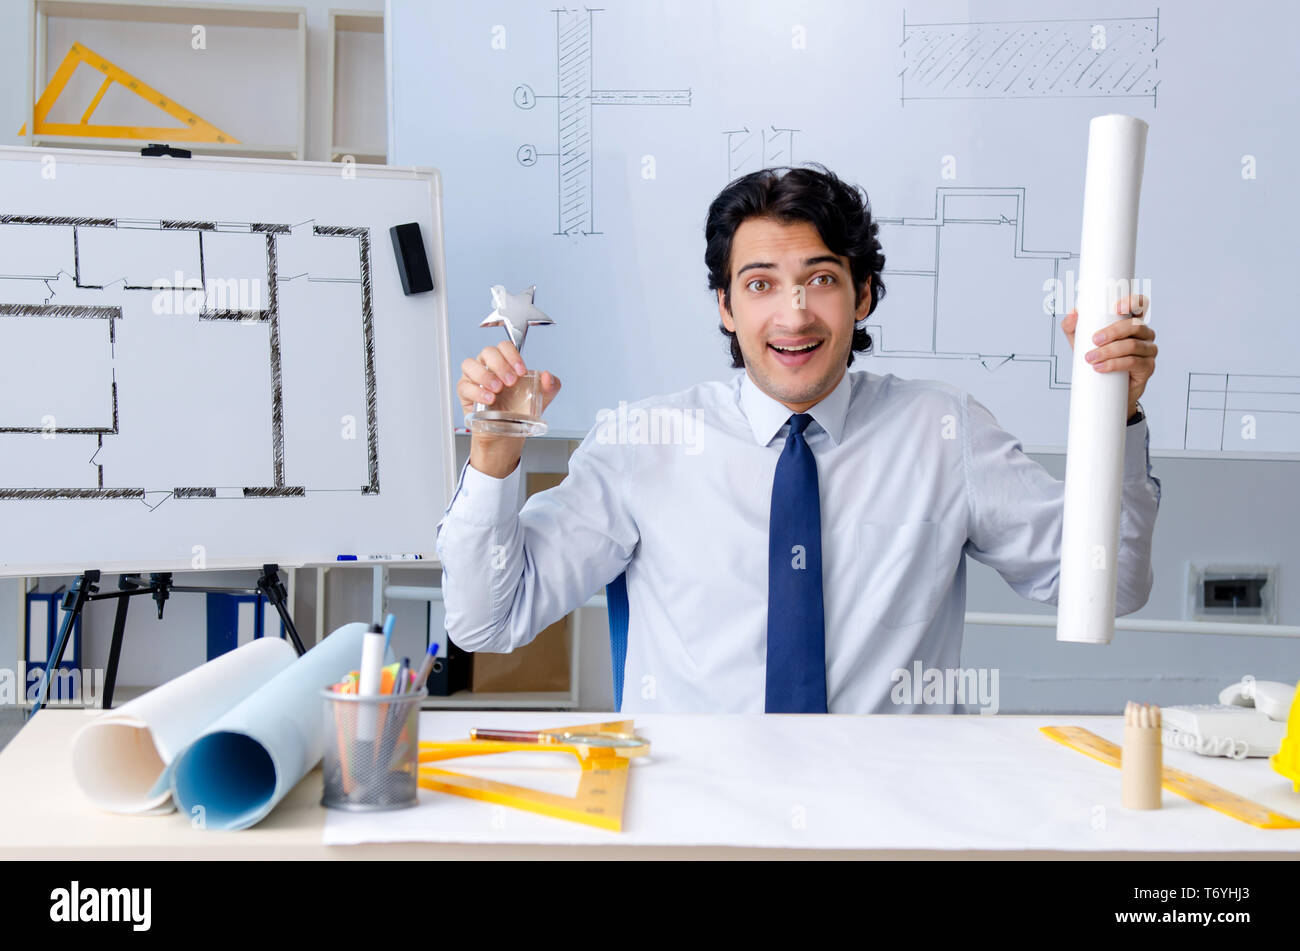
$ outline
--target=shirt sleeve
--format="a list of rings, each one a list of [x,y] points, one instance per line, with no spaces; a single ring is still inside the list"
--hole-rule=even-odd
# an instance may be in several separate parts
[[[965,553],[995,569],[1019,595],[1029,599],[1055,605],[1058,598],[1065,483],[1052,477],[1042,466],[1024,454],[1019,440],[1000,427],[988,409],[967,394],[963,403],[969,524]],[[1126,428],[1117,568],[1116,616],[1134,612],[1146,604],[1153,582],[1151,554],[1154,525],[1160,499],[1161,484],[1151,473],[1148,424],[1144,418]]]
[[[541,631],[582,604],[625,569],[640,537],[625,494],[628,446],[599,443],[593,430],[571,457],[568,474],[560,485],[532,496],[519,510],[520,466],[502,480],[483,474],[466,462],[453,498],[438,525],[436,547],[441,560],[446,629],[451,640],[464,650],[507,653],[528,643]]]

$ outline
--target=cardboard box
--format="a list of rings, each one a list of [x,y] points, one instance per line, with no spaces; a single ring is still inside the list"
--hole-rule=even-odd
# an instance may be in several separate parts
[[[547,627],[529,644],[508,654],[475,652],[472,674],[473,692],[520,692],[553,691],[566,692],[570,690],[570,615]],[[526,473],[525,487],[527,496],[557,486],[565,477],[565,473],[534,473]]]

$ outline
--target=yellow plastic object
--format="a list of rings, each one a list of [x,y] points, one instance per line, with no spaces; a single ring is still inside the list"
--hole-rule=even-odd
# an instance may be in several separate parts
[[[572,742],[543,744],[470,739],[444,742],[421,742],[419,756],[419,784],[423,788],[536,813],[614,831],[621,831],[628,776],[629,756],[641,755],[649,749],[632,752],[618,748],[584,745],[578,737],[584,733],[634,733],[632,720],[556,728],[540,732],[551,734],[568,734]],[[577,795],[568,797],[458,773],[424,764],[471,756],[478,756],[504,752],[559,752],[574,755],[581,769]]]
[[[1270,757],[1270,761],[1275,771],[1292,781],[1294,791],[1300,792],[1300,687],[1298,687],[1289,713],[1286,734],[1277,753]]]
[[[34,135],[140,139],[148,141],[173,141],[239,143],[239,141],[83,45],[74,42],[35,105],[34,114]],[[113,81],[118,83],[181,122],[182,126],[166,127],[99,125],[89,124],[90,118]],[[46,121],[49,112],[66,87],[78,65],[84,63],[106,76],[78,123],[54,123]],[[25,136],[27,127],[25,123],[18,133]]]
[[[1260,828],[1273,829],[1285,829],[1300,828],[1300,821],[1274,811],[1263,805],[1244,798],[1186,772],[1165,766],[1162,771],[1162,788],[1221,813]],[[1099,761],[1115,767],[1121,767],[1121,748],[1082,727],[1041,727],[1040,731],[1051,739]]]

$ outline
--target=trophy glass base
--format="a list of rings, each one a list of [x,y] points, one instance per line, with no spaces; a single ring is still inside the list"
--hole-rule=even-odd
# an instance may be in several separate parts
[[[546,434],[548,426],[541,418],[543,400],[539,372],[530,370],[517,379],[516,383],[498,393],[491,404],[475,403],[473,412],[466,415],[466,422],[472,432],[488,435],[525,437]]]
[[[522,417],[516,414],[487,410],[466,415],[466,421],[472,432],[490,435],[523,437],[543,435],[548,431],[547,423],[541,419]]]

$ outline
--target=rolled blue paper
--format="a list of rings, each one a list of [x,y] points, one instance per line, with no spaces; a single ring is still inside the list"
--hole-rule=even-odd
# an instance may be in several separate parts
[[[171,790],[178,809],[189,816],[193,825],[213,830],[239,830],[256,824],[321,760],[324,740],[320,690],[357,668],[367,624],[356,622],[340,627],[211,726],[176,758],[171,767]]]

